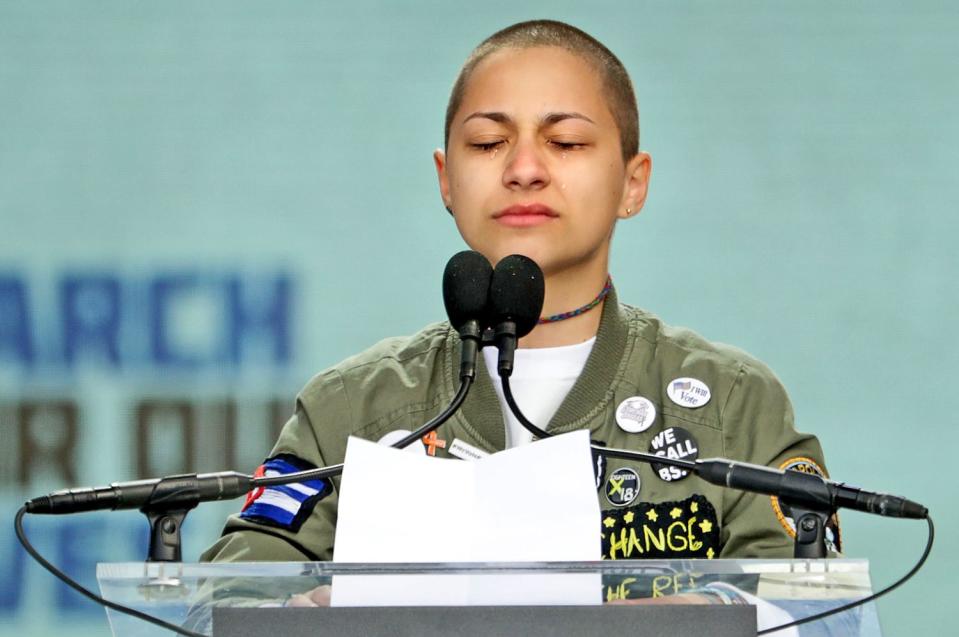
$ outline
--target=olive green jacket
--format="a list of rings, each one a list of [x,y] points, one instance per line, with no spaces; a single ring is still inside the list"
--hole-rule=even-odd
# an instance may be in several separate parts
[[[598,336],[582,373],[548,425],[551,434],[587,428],[592,439],[611,447],[649,451],[652,437],[667,427],[681,427],[696,440],[700,458],[721,457],[777,467],[799,460],[823,467],[821,447],[815,437],[795,431],[791,404],[779,381],[767,367],[737,348],[711,343],[689,330],[670,327],[643,310],[619,304],[612,292],[604,305]],[[320,467],[341,462],[350,434],[375,441],[391,431],[416,429],[450,402],[458,386],[459,337],[447,322],[432,324],[414,336],[388,339],[314,377],[297,397],[295,414],[284,427],[272,454],[289,453]],[[603,540],[603,558],[696,557],[792,557],[792,542],[788,523],[771,498],[707,484],[693,474],[672,483],[662,480],[650,465],[610,459],[597,493],[604,514],[596,534]],[[200,559],[223,561],[291,561],[332,560],[340,478],[333,478],[334,493],[319,502],[297,532],[231,516],[220,538]],[[500,404],[481,356],[474,385],[462,408],[437,431],[447,448],[437,448],[437,456],[448,457],[449,444],[456,439],[491,453],[505,448],[505,428]],[[623,400],[636,396],[646,397],[657,407],[653,426],[640,433],[627,433],[616,423],[616,408]],[[695,378],[710,389],[710,402],[696,408],[681,407],[667,396],[666,386],[677,378]],[[607,497],[610,475],[627,466],[639,475],[639,496],[628,506],[614,506]]]

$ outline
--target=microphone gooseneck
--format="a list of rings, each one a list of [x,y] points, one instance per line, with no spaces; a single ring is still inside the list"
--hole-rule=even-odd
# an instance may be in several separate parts
[[[519,407],[512,392],[508,374],[502,374],[500,378],[506,403],[513,414],[521,425],[534,436],[534,439],[542,439],[550,437],[553,435],[538,427],[525,416]]]

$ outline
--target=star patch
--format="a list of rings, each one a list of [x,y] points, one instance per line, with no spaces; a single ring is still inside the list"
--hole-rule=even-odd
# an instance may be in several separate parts
[[[602,511],[603,522],[601,530],[603,559],[663,559],[711,558],[720,553],[720,527],[714,506],[704,496],[696,494],[682,501],[652,503],[644,502],[634,506]]]
[[[316,504],[331,492],[328,481],[318,479],[276,486],[260,487],[250,492],[240,514],[240,518],[251,522],[297,532],[312,512]],[[280,454],[267,460],[255,472],[254,477],[278,476],[315,468],[313,464],[290,454]]]

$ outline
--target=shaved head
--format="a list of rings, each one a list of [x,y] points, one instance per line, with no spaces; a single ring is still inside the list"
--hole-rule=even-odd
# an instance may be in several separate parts
[[[559,47],[579,57],[592,66],[601,77],[606,101],[619,130],[622,155],[624,162],[628,162],[639,150],[639,127],[637,103],[629,75],[618,58],[600,42],[585,32],[563,22],[548,20],[536,20],[515,24],[493,34],[474,49],[464,64],[453,86],[446,111],[444,138],[444,146],[448,146],[450,130],[453,119],[458,111],[471,75],[478,64],[491,54],[503,49],[520,49],[538,47]]]

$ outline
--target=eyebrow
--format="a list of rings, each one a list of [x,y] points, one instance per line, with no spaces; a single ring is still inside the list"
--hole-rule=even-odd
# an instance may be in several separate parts
[[[576,112],[549,112],[541,118],[541,124],[546,125],[551,125],[567,119],[580,119],[595,124],[593,120],[582,113]],[[513,120],[508,114],[501,112],[474,112],[465,118],[462,123],[475,119],[487,119],[504,124],[512,124]]]

